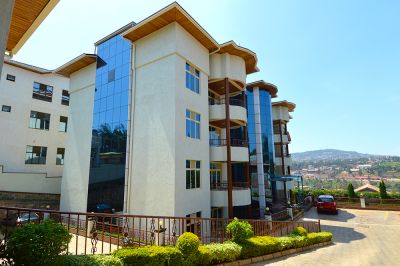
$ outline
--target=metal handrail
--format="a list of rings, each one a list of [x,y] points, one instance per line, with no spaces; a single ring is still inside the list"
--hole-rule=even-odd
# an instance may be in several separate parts
[[[240,106],[245,108],[246,106],[245,102],[243,100],[239,99],[234,99],[230,98],[229,101],[229,105],[236,106]],[[209,105],[222,105],[226,103],[225,99],[209,99]]]
[[[210,184],[210,188],[213,190],[227,190],[228,188],[228,182],[226,181],[222,181],[224,182],[211,182]],[[232,182],[232,188],[236,190],[242,190],[250,188],[248,182]]]
[[[247,141],[243,139],[232,139],[230,140],[230,144],[231,146],[242,147],[247,147],[248,145]],[[227,146],[227,139],[211,139],[209,140],[210,146]]]

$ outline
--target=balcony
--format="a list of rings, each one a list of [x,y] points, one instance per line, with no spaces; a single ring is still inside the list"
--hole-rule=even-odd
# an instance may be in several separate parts
[[[288,136],[289,135],[282,135],[282,143],[286,144],[289,143],[290,143]],[[278,134],[274,134],[274,143],[279,143],[281,142],[280,135]]]
[[[242,100],[236,99],[229,99],[229,108],[230,118],[232,126],[244,126],[247,122],[247,112],[245,104]],[[221,128],[226,127],[225,121],[226,117],[225,106],[225,100],[218,100],[212,99],[209,103],[209,118],[210,124]]]
[[[285,167],[286,166],[291,166],[292,162],[292,159],[290,154],[288,154],[283,157]],[[279,153],[277,154],[275,154],[275,162],[274,160],[275,165],[279,166],[282,165],[282,156],[281,158]]]
[[[245,206],[251,204],[251,194],[250,189],[247,182],[233,182],[232,192],[232,196],[233,206]],[[214,207],[228,207],[228,186],[227,182],[220,182],[216,183],[210,183],[211,191],[211,205]]]
[[[231,139],[231,162],[249,162],[248,146],[247,142],[243,140],[239,139]],[[219,162],[226,162],[227,160],[226,139],[210,139],[210,161]]]

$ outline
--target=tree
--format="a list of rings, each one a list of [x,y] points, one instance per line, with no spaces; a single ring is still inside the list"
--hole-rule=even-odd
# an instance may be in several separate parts
[[[349,183],[347,188],[348,192],[348,196],[352,198],[355,197],[354,187],[353,187],[352,183]]]
[[[379,184],[379,189],[380,197],[383,198],[388,198],[388,195],[386,190],[386,186],[383,180],[381,180],[381,182]]]

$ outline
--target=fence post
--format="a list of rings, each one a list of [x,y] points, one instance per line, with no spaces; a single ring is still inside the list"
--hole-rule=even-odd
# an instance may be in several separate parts
[[[320,219],[318,219],[318,229],[319,231],[317,232],[321,232],[321,228]]]

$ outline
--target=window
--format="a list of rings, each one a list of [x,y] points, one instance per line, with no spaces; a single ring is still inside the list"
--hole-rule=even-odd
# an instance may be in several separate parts
[[[65,148],[57,148],[57,154],[56,161],[56,165],[64,165],[64,160]]]
[[[111,69],[113,70],[108,71],[108,82],[111,82],[115,80],[115,69]]]
[[[192,66],[190,64],[186,63],[186,88],[189,89],[194,92],[199,94],[199,89],[200,91],[199,84],[199,80],[200,74],[199,70],[198,70]]]
[[[200,114],[193,112],[189,110],[186,110],[186,136],[191,138],[200,139]]]
[[[67,128],[68,118],[63,116],[60,116],[59,131],[60,132],[67,132]]]
[[[62,96],[61,103],[62,105],[66,105],[69,106],[70,96],[68,91],[66,90],[62,90]]]
[[[26,164],[46,164],[47,147],[35,146],[27,146],[26,151],[25,165]]]
[[[11,112],[11,106],[6,105],[2,105],[2,111],[5,112]]]
[[[15,76],[13,75],[7,74],[6,79],[10,81],[15,82]]]
[[[38,112],[36,111],[31,111],[30,116],[30,120],[29,127],[32,128],[36,129],[49,130],[50,120],[50,114]]]
[[[38,99],[41,100],[51,102],[52,100],[53,91],[53,87],[48,85],[43,84],[36,82],[34,82],[33,87],[33,93],[32,98]]]
[[[211,210],[211,218],[223,218],[223,207],[212,207]]]
[[[200,188],[200,161],[192,160],[186,160],[186,189],[189,189]]]
[[[222,133],[221,129],[209,126],[209,139],[210,145],[215,146],[221,145],[221,139]]]
[[[221,186],[222,170],[222,165],[219,163],[210,163],[210,183],[211,189],[215,189]]]

